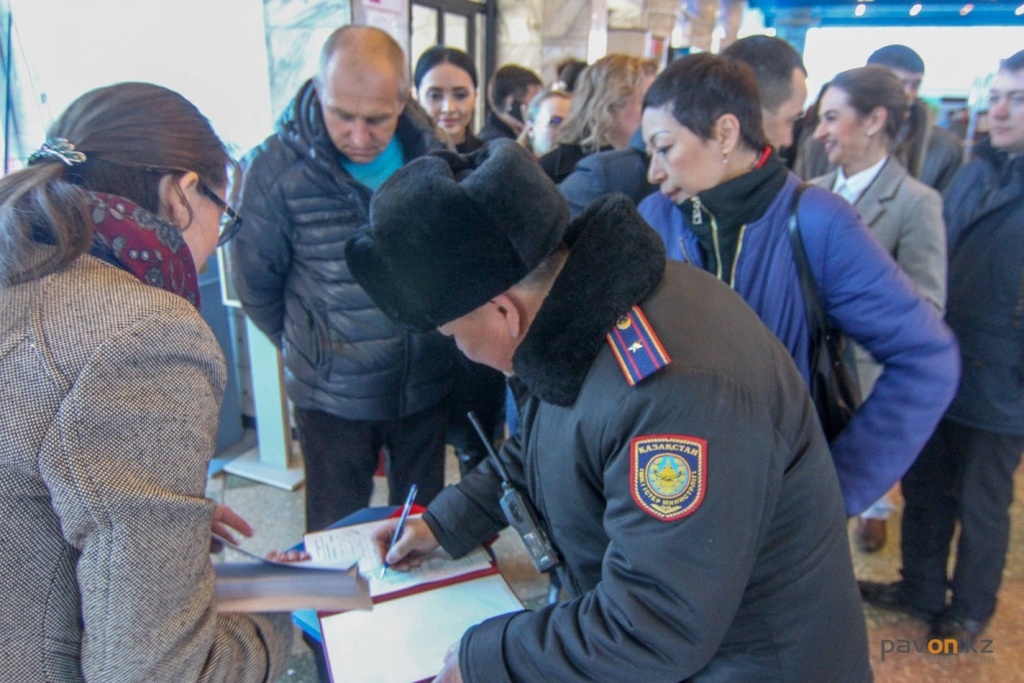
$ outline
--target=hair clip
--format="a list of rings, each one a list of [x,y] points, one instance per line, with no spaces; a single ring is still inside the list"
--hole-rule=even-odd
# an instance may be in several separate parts
[[[35,162],[47,159],[57,159],[69,166],[76,164],[85,162],[87,158],[85,154],[76,150],[74,145],[64,138],[49,138],[42,145],[39,150],[32,153],[27,159],[29,166]]]

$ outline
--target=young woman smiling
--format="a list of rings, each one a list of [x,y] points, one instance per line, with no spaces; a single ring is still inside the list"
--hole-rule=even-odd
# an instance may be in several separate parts
[[[822,94],[819,107],[819,121],[813,136],[823,142],[829,162],[837,166],[836,170],[810,182],[841,195],[853,205],[864,223],[910,278],[918,291],[941,315],[946,301],[946,236],[942,200],[938,192],[908,174],[895,147],[909,105],[902,84],[890,69],[880,66],[868,66],[839,73]],[[886,543],[886,521],[892,508],[886,495],[860,516],[856,534],[857,547],[866,552],[875,552]],[[866,397],[880,376],[882,368],[862,347],[855,347],[854,356],[862,395]]]
[[[476,68],[470,55],[460,49],[443,46],[435,46],[425,51],[418,59],[414,74],[414,84],[419,102],[442,130],[446,132],[458,152],[467,153],[480,147],[483,143],[474,136],[470,129],[476,105],[478,84]]]

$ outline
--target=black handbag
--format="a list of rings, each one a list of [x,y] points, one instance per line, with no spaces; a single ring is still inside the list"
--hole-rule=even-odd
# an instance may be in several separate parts
[[[862,401],[858,382],[845,361],[846,341],[840,331],[828,325],[817,287],[813,278],[800,230],[797,212],[800,197],[808,186],[805,182],[796,191],[788,227],[792,250],[799,275],[803,294],[810,335],[810,391],[826,437],[830,443],[844,429],[858,409]]]

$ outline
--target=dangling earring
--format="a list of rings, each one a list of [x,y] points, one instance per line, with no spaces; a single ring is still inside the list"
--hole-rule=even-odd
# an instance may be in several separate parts
[[[728,164],[729,159],[727,154],[723,149],[722,153],[723,157],[722,162],[724,164]]]

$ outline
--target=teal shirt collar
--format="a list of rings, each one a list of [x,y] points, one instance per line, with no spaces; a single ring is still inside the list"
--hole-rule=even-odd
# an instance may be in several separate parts
[[[375,191],[396,171],[403,166],[405,162],[403,150],[396,136],[393,136],[390,143],[380,155],[372,161],[367,163],[355,163],[343,155],[339,155],[342,168],[356,180]]]

